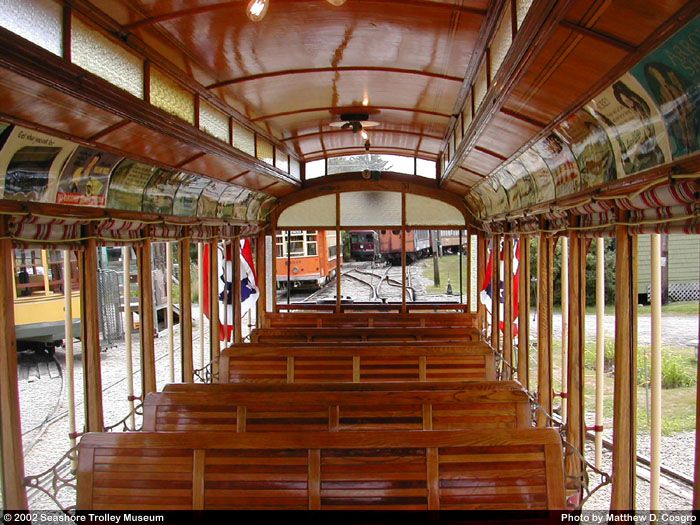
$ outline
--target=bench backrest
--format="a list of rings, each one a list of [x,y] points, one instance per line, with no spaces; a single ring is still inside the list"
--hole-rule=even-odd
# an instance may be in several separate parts
[[[484,344],[479,342],[460,345],[426,344],[411,346],[405,344],[388,346],[380,345],[359,345],[340,344],[331,346],[315,345],[270,345],[258,344],[242,345],[226,349],[220,356],[218,381],[222,383],[231,382],[289,383],[328,382],[455,381],[484,381],[495,380],[495,362],[493,352]]]
[[[464,313],[431,313],[425,312],[405,313],[368,312],[356,313],[349,312],[340,314],[332,313],[267,313],[265,317],[265,328],[304,327],[366,327],[438,327],[443,326],[476,328],[476,315]]]
[[[228,432],[303,431],[414,430],[457,430],[495,428],[526,428],[531,426],[531,414],[528,396],[516,382],[489,382],[479,384],[479,388],[470,388],[468,383],[449,388],[420,391],[420,383],[414,383],[415,390],[373,390],[369,384],[365,390],[347,391],[329,388],[325,391],[245,391],[225,392],[202,388],[194,392],[165,392],[148,394],[144,402],[143,431],[223,431]]]
[[[225,435],[221,433],[101,433],[85,435],[80,442],[77,487],[79,509],[107,510],[152,509],[164,510],[209,509],[322,509],[443,510],[482,509],[557,509],[565,506],[562,450],[559,436],[554,429],[519,429],[507,431],[343,432],[305,433],[245,433]]]
[[[457,326],[444,326],[442,327],[375,327],[369,328],[327,327],[323,328],[309,327],[263,328],[254,330],[251,334],[251,342],[256,343],[278,343],[289,342],[312,343],[345,342],[366,342],[370,341],[379,342],[428,342],[432,341],[449,342],[479,341],[479,334],[475,329]]]

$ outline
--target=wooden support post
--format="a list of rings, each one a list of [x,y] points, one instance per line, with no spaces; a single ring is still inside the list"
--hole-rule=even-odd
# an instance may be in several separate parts
[[[406,300],[407,292],[406,288],[407,284],[407,265],[406,244],[407,240],[406,238],[407,234],[406,221],[406,193],[402,191],[401,198],[401,254],[402,276],[402,289],[401,287],[402,296],[401,313],[407,313],[407,305]]]
[[[662,288],[661,245],[661,239],[659,234],[651,234],[651,336],[651,383],[650,388],[651,392],[650,467],[650,498],[649,509],[653,511],[660,511],[659,491],[660,487],[661,441],[661,399],[662,377],[661,322]]]
[[[243,315],[241,303],[241,252],[240,239],[237,235],[232,241],[232,254],[233,280],[232,284],[233,304],[233,312],[231,321],[233,325],[233,344],[242,344],[242,331]],[[239,230],[235,233],[239,236]]]
[[[602,425],[603,427],[605,362],[604,353],[604,315],[605,293],[604,281],[605,279],[604,256],[604,238],[596,238],[596,245],[596,361],[596,395],[595,424],[596,428],[595,437],[595,464],[596,468],[602,468],[602,458],[603,438]]]
[[[570,288],[568,335],[568,359],[567,382],[569,386],[566,399],[562,399],[562,405],[567,405],[568,422],[567,427],[567,441],[584,455],[585,429],[584,398],[585,381],[584,376],[585,323],[586,301],[586,242],[574,231],[570,236],[570,257],[568,261],[569,266]],[[567,488],[580,500],[583,496],[583,478],[585,466],[579,455],[572,453],[568,453],[565,460],[565,466],[568,479]]]
[[[182,374],[181,381],[188,383],[193,382],[194,369],[193,346],[192,302],[191,295],[191,277],[190,260],[191,238],[188,236],[179,241],[179,250],[178,248],[179,259],[180,301],[179,302],[180,338],[181,356],[182,362],[181,366]]]
[[[173,267],[172,262],[172,244],[169,240],[165,242],[166,252],[166,323],[168,334],[169,379],[171,383],[175,383],[175,366],[174,343],[173,307],[172,296]]]
[[[131,307],[130,266],[131,246],[122,246],[123,272],[124,321],[125,333],[125,359],[127,387],[127,395],[129,402],[130,414],[129,421],[132,429],[136,428],[134,410],[135,406],[133,397],[134,393],[133,366],[132,340],[133,320],[133,316]],[[68,364],[68,344],[67,349],[66,358]],[[72,357],[72,343],[70,352]]]
[[[277,305],[277,236],[277,232],[273,225],[271,232],[271,240],[272,238],[271,247],[271,273],[270,277],[271,281],[272,303],[272,312],[276,314],[278,310]]]
[[[65,323],[65,365],[66,369],[65,378],[67,403],[69,439],[71,448],[76,445],[75,383],[74,362],[74,342],[72,296],[72,283],[71,250],[63,250],[63,276]],[[133,378],[131,370],[130,354],[127,354],[127,392],[129,396],[133,396]],[[77,458],[72,461],[72,467],[77,469]],[[127,350],[130,351],[130,346],[127,332]],[[133,413],[133,401],[130,401],[130,408]],[[133,427],[133,414],[130,419]],[[125,312],[129,306],[125,305]]]
[[[530,312],[530,240],[528,235],[521,235],[519,241],[519,249],[520,253],[519,268],[520,275],[519,280],[518,342],[518,354],[517,373],[518,379],[523,387],[529,390],[529,358],[530,324],[529,318]]]
[[[512,331],[513,312],[513,244],[510,236],[504,236],[503,256],[504,260],[503,272],[504,292],[503,290],[504,305],[503,324],[504,322],[503,337],[503,356],[504,364],[502,374],[502,379],[507,380],[512,379],[513,347],[513,329]]]
[[[553,240],[541,232],[539,240],[538,255],[538,285],[537,289],[538,321],[538,402],[544,411],[551,415],[552,405],[552,389],[551,385],[552,357],[551,349],[552,345],[552,320],[553,298],[552,290],[553,282]],[[545,414],[538,412],[537,417],[537,427],[548,426],[548,421]]]
[[[636,237],[630,235],[626,226],[616,226],[616,233],[615,358],[613,429],[612,487],[611,510],[635,510],[636,459],[637,369],[636,327],[637,321],[636,306],[637,300]],[[624,222],[627,217],[621,216],[619,221]]]
[[[259,328],[265,326],[267,295],[266,253],[266,239],[265,232],[261,230],[256,239],[256,268],[255,268],[259,293],[258,300],[256,306],[257,310],[256,315],[256,324]]]
[[[213,379],[218,377],[218,369],[220,349],[220,330],[219,307],[219,280],[220,280],[218,259],[219,255],[218,250],[218,240],[215,236],[209,243],[209,282],[204,284],[209,287],[209,308],[210,314],[209,318],[210,328],[210,360]],[[216,378],[212,381],[216,382]]]
[[[199,368],[204,367],[205,365],[204,317],[204,289],[205,285],[204,280],[204,258],[203,256],[204,242],[198,242],[198,307],[199,313],[198,317],[199,327],[199,341],[200,359]]]
[[[483,234],[478,234],[477,241],[478,248],[477,253],[477,317],[479,330],[485,338],[486,322],[486,311],[484,306],[480,299],[480,291],[484,284],[485,276],[485,272],[487,261],[487,241]]]
[[[141,366],[142,370],[142,396],[157,390],[155,362],[154,334],[155,335],[153,296],[152,267],[151,240],[146,238],[137,249],[139,292],[140,340]]]
[[[98,268],[97,257],[97,247],[95,238],[89,238],[84,243],[83,249],[79,253],[79,257],[81,301],[81,338],[83,369],[86,422],[86,429],[90,432],[102,432],[104,427],[103,417],[99,325],[99,311],[97,273]],[[89,236],[93,232],[88,228]]]
[[[500,352],[499,335],[499,319],[500,297],[500,246],[501,236],[494,236],[492,246],[492,273],[491,288],[492,292],[491,325],[491,345],[496,352]]]
[[[569,346],[568,344],[569,332],[569,239],[565,236],[560,237],[561,247],[561,295],[560,293],[561,314],[561,392],[566,395],[568,388],[568,356]],[[564,425],[568,420],[568,409],[565,397],[561,397],[561,417]]]
[[[18,388],[17,361],[17,353],[14,316],[14,299],[13,288],[14,274],[12,270],[13,254],[12,242],[7,236],[7,225],[8,217],[3,217],[0,224],[3,237],[0,241],[0,259],[3,269],[0,281],[0,330],[3,335],[0,340],[0,451],[2,484],[1,484],[3,508],[10,509],[27,509],[27,502],[24,484],[24,461]]]
[[[335,308],[336,315],[342,311],[341,307],[342,303],[342,285],[341,272],[342,268],[341,261],[341,255],[342,249],[340,225],[341,219],[340,211],[341,203],[340,193],[336,193],[336,235],[335,239],[336,247],[336,310]]]

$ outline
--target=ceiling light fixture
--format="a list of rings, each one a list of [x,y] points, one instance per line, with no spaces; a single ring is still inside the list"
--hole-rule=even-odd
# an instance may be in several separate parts
[[[256,22],[261,21],[265,16],[269,7],[269,0],[250,0],[247,7],[246,12],[247,16],[251,21]]]
[[[341,6],[347,1],[345,0],[327,0],[328,2],[329,3],[335,6]]]
[[[361,136],[364,141],[368,140],[368,136],[367,132],[363,129],[361,131]]]

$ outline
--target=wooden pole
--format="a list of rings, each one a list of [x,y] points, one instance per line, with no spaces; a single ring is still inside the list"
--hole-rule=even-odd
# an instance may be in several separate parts
[[[521,235],[519,242],[520,257],[519,264],[520,277],[519,280],[519,300],[518,323],[518,354],[517,373],[518,379],[523,387],[529,390],[529,371],[530,311],[530,240],[528,235]]]
[[[651,332],[651,410],[650,455],[650,502],[649,509],[653,511],[660,511],[659,491],[660,487],[661,441],[661,420],[662,416],[661,397],[662,378],[661,327],[662,285],[661,252],[661,240],[659,234],[651,234]]]
[[[150,239],[145,239],[137,249],[139,290],[140,338],[140,347],[142,374],[142,396],[157,390],[155,362],[154,333],[154,318],[151,245]]]
[[[603,431],[602,433],[604,404],[603,403],[604,397],[605,360],[604,349],[604,320],[605,286],[604,247],[604,238],[596,238],[596,378],[595,382],[596,386],[595,433],[595,467],[601,469],[602,465]]]
[[[90,236],[84,243],[84,247],[79,253],[80,264],[81,314],[81,337],[86,415],[86,429],[90,432],[102,432],[104,427],[103,417],[101,371],[100,349],[98,288],[97,277],[98,268],[96,239]]]
[[[561,402],[561,417],[563,424],[566,424],[568,417],[567,411],[568,409],[565,397],[568,389],[568,365],[569,311],[569,245],[567,237],[563,236],[560,238],[561,246],[561,317],[561,391],[562,395]]]
[[[198,305],[199,339],[200,361],[199,368],[204,367],[205,365],[205,348],[204,325],[204,305],[203,301],[204,293],[204,261],[203,256],[204,242],[198,242],[198,255]]]
[[[180,326],[180,341],[182,365],[181,380],[186,383],[190,383],[194,381],[194,366],[193,347],[192,343],[193,337],[191,284],[190,254],[191,246],[191,237],[185,237],[179,241],[179,265],[180,299],[179,304],[180,310],[179,314]]]
[[[255,268],[259,293],[258,300],[256,306],[256,324],[259,328],[265,326],[266,309],[267,299],[267,283],[266,260],[266,239],[265,232],[261,230],[256,239],[256,268]]]
[[[125,340],[125,361],[127,380],[127,395],[130,411],[129,421],[132,429],[135,428],[134,403],[133,359],[132,348],[132,339],[133,317],[130,300],[130,246],[122,246],[123,280],[124,314]]]
[[[241,304],[241,247],[240,243],[242,239],[237,237],[232,240],[233,246],[233,282],[232,286],[233,300],[233,344],[242,344],[242,332],[243,314]]]
[[[166,309],[168,337],[169,376],[170,383],[175,383],[175,377],[174,334],[173,317],[172,286],[173,275],[172,254],[172,243],[168,240],[165,244],[166,248],[166,294],[167,298]]]
[[[44,294],[46,296],[50,295],[51,293],[49,278],[49,270],[48,257],[47,250],[43,249],[41,251],[41,259],[43,272]]]
[[[636,328],[636,283],[637,279],[636,270],[636,237],[630,236],[626,226],[616,226],[616,284],[615,325],[615,363],[613,425],[612,482],[611,510],[633,510],[635,506],[636,462],[637,367]],[[623,222],[627,217],[620,213],[620,221]]]
[[[407,272],[406,238],[407,234],[406,221],[406,193],[402,191],[401,198],[401,257],[402,281],[401,312],[406,314],[407,310],[406,298],[407,292],[406,288]],[[414,240],[415,238],[415,232],[414,234]]]
[[[3,335],[0,340],[0,450],[2,483],[0,487],[2,491],[3,509],[27,509],[27,502],[24,484],[24,461],[18,388],[17,361],[17,352],[15,330],[12,262],[14,256],[12,242],[7,236],[7,227],[8,217],[3,217],[0,221],[3,236],[0,240],[0,260],[4,270],[0,279],[0,330]]]
[[[500,246],[501,236],[494,236],[492,250],[493,257],[491,289],[492,293],[491,331],[491,344],[494,350],[498,353],[500,349],[499,338],[499,320],[500,298]]]
[[[218,257],[218,239],[214,238],[210,241],[209,274],[209,281],[207,285],[210,291],[209,295],[210,301],[209,309],[210,311],[209,321],[210,325],[210,361],[212,369],[212,378],[218,377],[218,367],[220,348],[219,294],[218,288],[220,279]]]
[[[553,296],[552,292],[553,280],[552,272],[553,266],[553,241],[541,232],[539,240],[538,263],[538,285],[537,289],[538,321],[538,402],[544,411],[551,415],[552,405],[552,389],[551,385],[552,355],[551,351],[552,341],[552,335],[551,331],[552,321]],[[543,427],[548,426],[547,416],[540,411],[537,415],[537,427]]]
[[[584,374],[585,322],[586,292],[586,256],[585,241],[578,233],[572,232],[569,240],[571,251],[569,261],[569,273],[571,280],[569,308],[568,338],[568,358],[567,381],[568,387],[566,399],[562,399],[562,406],[566,405],[568,417],[567,432],[567,441],[584,455],[585,430],[584,393],[585,384]],[[567,454],[565,462],[566,471],[569,480],[567,487],[575,494],[578,503],[583,495],[583,476],[585,465],[578,455],[572,454]]]
[[[276,314],[278,310],[277,305],[277,267],[276,269],[277,261],[277,232],[273,224],[271,232],[271,262],[271,273],[270,277],[272,285],[271,287],[272,297],[272,312]]]
[[[70,250],[63,250],[63,276],[65,323],[66,373],[66,386],[69,433],[69,440],[71,448],[76,445],[76,426],[75,403],[75,387],[73,330],[72,311],[72,279],[71,277]],[[73,464],[74,468],[77,467],[77,463],[74,459]]]
[[[504,365],[501,379],[508,380],[512,379],[513,347],[513,329],[512,331],[513,312],[513,244],[510,236],[504,236],[504,266],[503,273],[504,291],[503,295],[504,299],[504,309],[503,352]]]
[[[486,310],[480,298],[480,294],[481,288],[484,283],[487,260],[487,241],[483,234],[478,234],[477,239],[477,243],[478,247],[477,254],[477,314],[479,330],[485,338],[486,323]]]

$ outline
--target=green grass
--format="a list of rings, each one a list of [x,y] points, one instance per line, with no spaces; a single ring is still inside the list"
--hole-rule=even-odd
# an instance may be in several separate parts
[[[446,292],[448,280],[451,282],[454,295],[459,296],[459,255],[445,255],[438,258],[438,264],[440,275],[440,285],[436,287],[433,285],[426,286],[426,294],[442,294]],[[432,284],[434,276],[433,258],[430,257],[422,261],[422,276]],[[466,257],[463,257],[462,262],[463,281],[462,288],[463,294],[466,294],[467,285],[466,280],[467,271],[466,267],[467,261]]]
[[[677,315],[688,316],[693,315],[697,316],[700,312],[698,302],[694,301],[689,301],[685,302],[679,302],[671,303],[662,306],[662,315]],[[645,306],[639,305],[637,311],[638,315],[651,315],[651,306]],[[605,305],[604,310],[605,315],[615,315],[615,307],[614,303],[609,305]],[[592,315],[596,314],[596,310],[595,306],[586,306],[586,313]],[[561,313],[561,305],[554,305],[553,310],[556,313]]]

